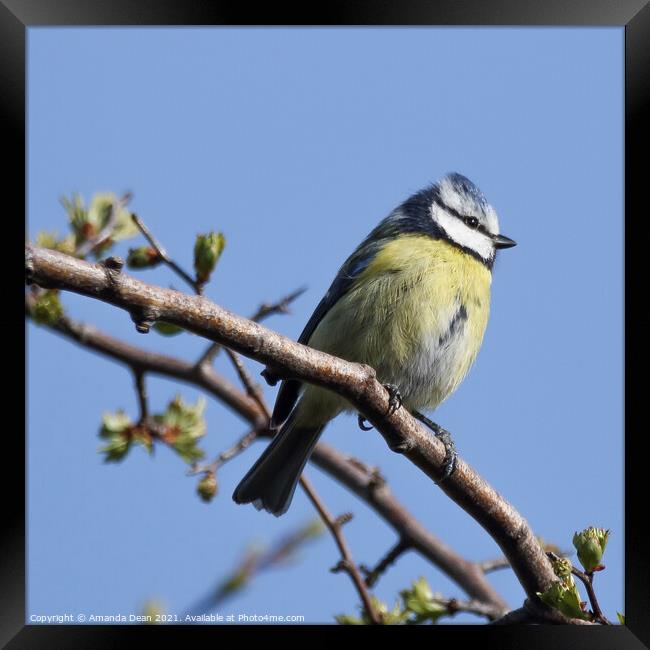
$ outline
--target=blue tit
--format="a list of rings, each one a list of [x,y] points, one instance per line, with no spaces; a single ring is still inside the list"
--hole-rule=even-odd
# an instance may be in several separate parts
[[[465,177],[454,172],[413,195],[391,212],[366,238],[346,260],[302,332],[298,342],[350,361],[367,364],[376,369],[377,377],[409,411],[439,433],[448,433],[420,414],[420,409],[434,410],[459,386],[477,356],[488,321],[492,270],[497,250],[514,246],[516,242],[500,234],[497,214],[479,189]],[[353,407],[337,393],[292,379],[282,382],[272,414],[271,427],[280,430],[234,491],[233,498],[236,503],[251,503],[278,516],[288,509],[305,464],[327,423],[343,411],[354,411]]]

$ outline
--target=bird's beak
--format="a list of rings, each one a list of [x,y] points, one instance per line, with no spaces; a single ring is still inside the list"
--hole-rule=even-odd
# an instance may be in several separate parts
[[[503,249],[512,247],[516,246],[516,242],[513,240],[503,235],[496,235],[492,238],[494,243],[495,248],[499,249]]]

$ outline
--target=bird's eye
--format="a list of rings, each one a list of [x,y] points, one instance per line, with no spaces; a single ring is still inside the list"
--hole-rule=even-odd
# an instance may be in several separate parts
[[[469,227],[473,229],[477,228],[479,223],[477,218],[475,217],[464,217],[464,223]]]

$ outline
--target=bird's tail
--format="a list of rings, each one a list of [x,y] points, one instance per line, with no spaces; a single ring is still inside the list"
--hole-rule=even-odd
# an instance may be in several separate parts
[[[233,500],[237,503],[253,503],[257,509],[263,509],[277,516],[284,514],[289,507],[304,467],[325,425],[313,426],[305,426],[300,424],[298,415],[300,408],[299,404],[262,454],[238,485],[233,494]]]

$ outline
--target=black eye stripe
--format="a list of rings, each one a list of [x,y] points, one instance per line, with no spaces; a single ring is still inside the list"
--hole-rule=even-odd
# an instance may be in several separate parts
[[[476,218],[475,217],[467,216],[461,214],[453,208],[447,205],[438,199],[434,201],[437,205],[455,217],[465,222],[466,219]],[[479,224],[475,229],[489,237],[491,237],[490,233],[487,230],[483,225]]]

